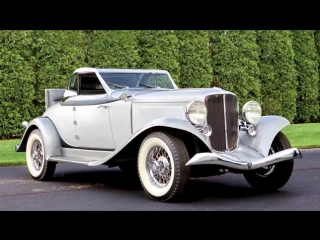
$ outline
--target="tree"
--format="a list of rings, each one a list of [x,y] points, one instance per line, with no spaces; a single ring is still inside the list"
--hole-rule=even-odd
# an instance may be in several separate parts
[[[297,79],[298,83],[297,90],[297,97],[296,101],[297,107],[297,115],[295,119],[295,123],[305,123],[314,122],[317,118],[319,114],[319,104],[318,99],[319,91],[318,86],[319,82],[318,59],[315,42],[314,34],[314,30],[291,30],[292,43],[294,51],[294,56],[295,64],[297,72]]]
[[[78,30],[33,30],[32,35],[33,40],[32,47],[32,60],[31,62],[34,70],[35,78],[35,90],[34,111],[31,116],[35,117],[41,115],[45,109],[45,88],[66,88],[68,84],[68,81],[73,71],[80,67],[85,67],[85,44],[83,41],[85,32]]]
[[[257,35],[258,44],[261,48],[260,63],[259,65],[260,69],[260,77],[262,84],[261,90],[262,96],[262,107],[264,115],[280,115],[286,118],[292,123],[296,115],[296,111],[297,81],[294,60],[294,54],[289,30],[258,30]]]
[[[138,53],[137,44],[137,32],[132,30],[96,30],[91,32],[91,40],[90,47],[88,51],[88,62],[89,66],[93,67],[102,68],[137,68],[140,62],[140,57]]]
[[[24,129],[22,128],[21,123],[26,120],[28,121],[32,118],[31,114],[32,110],[32,103],[35,98],[34,83],[34,75],[32,66],[30,63],[30,58],[31,54],[30,45],[32,40],[30,30],[24,30],[19,31],[15,30],[2,30],[0,33],[0,108],[0,139],[6,139],[14,137],[20,137],[22,134]]]
[[[315,43],[317,51],[318,61],[318,72],[320,77],[320,30],[315,30],[314,34],[315,36]],[[318,103],[320,107],[320,82],[319,80],[318,87],[318,91],[319,89],[318,96]],[[318,116],[318,121],[320,121],[320,110]]]
[[[138,37],[139,55],[141,58],[141,63],[138,68],[149,69],[160,69],[169,71],[170,74],[177,85],[180,86],[179,78],[180,76],[180,67],[178,59],[179,57],[179,42],[174,30],[144,30],[139,32]]]
[[[179,86],[182,88],[195,88],[210,87],[212,82],[212,67],[209,48],[208,43],[208,31],[198,30],[180,30],[175,32],[177,37],[179,41],[179,54],[180,76],[180,82]]]
[[[258,69],[260,49],[256,42],[256,32],[251,30],[247,31],[243,30],[215,30],[210,32],[210,46],[212,54],[213,78],[213,86],[222,88],[228,90],[237,94],[239,100],[240,106],[243,106],[247,101],[252,100],[260,101],[261,96],[260,91],[259,68]]]

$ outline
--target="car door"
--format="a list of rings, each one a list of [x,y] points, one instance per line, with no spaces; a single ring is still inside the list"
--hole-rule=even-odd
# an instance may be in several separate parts
[[[75,133],[74,137],[77,147],[88,149],[105,150],[113,151],[115,147],[111,128],[109,112],[108,97],[101,85],[99,79],[94,76],[96,75],[84,75],[80,77],[80,90],[78,95],[74,97],[75,125]]]
[[[78,74],[74,73],[71,77],[69,81],[68,87],[65,92],[59,105],[59,110],[52,113],[50,115],[51,120],[55,123],[55,126],[61,137],[63,142],[63,146],[66,144],[70,146],[74,146],[75,142],[74,137],[75,130],[74,121],[74,96],[76,96],[78,91]]]

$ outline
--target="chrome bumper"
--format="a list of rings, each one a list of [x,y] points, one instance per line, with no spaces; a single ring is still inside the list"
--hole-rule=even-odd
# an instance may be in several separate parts
[[[218,165],[235,169],[240,170],[251,170],[256,169],[277,163],[283,161],[296,158],[302,158],[301,152],[296,148],[292,148],[281,151],[265,157],[260,154],[254,150],[250,148],[244,146],[240,146],[236,151],[232,152],[218,153],[219,152],[198,153],[187,162],[185,166],[196,165],[203,165],[207,164]]]

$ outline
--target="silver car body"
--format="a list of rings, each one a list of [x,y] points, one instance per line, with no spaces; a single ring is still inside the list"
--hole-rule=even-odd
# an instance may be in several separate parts
[[[237,96],[231,92],[219,88],[179,89],[167,71],[160,70],[97,69],[93,68],[80,68],[73,72],[73,76],[90,73],[98,78],[105,93],[83,95],[69,89],[46,89],[46,110],[43,115],[32,120],[27,126],[20,145],[16,145],[16,151],[20,152],[25,151],[28,137],[32,130],[36,128],[40,129],[44,139],[45,150],[45,160],[59,162],[66,162],[94,166],[103,164],[108,165],[124,151],[130,151],[130,143],[140,140],[139,136],[153,129],[179,130],[190,134],[199,142],[206,147],[206,151],[198,152],[188,161],[186,165],[205,165],[210,164],[240,170],[246,170],[255,169],[286,160],[301,157],[300,151],[296,148],[291,148],[269,155],[270,146],[277,133],[290,124],[288,120],[279,116],[263,116],[255,126],[257,134],[253,136],[249,135],[246,128],[240,127],[238,119],[239,108]],[[105,73],[142,73],[165,74],[171,82],[171,89],[163,88],[140,88],[136,87],[116,89],[110,87],[101,75]],[[203,133],[202,129],[191,124],[186,114],[186,108],[193,101],[205,102],[208,109],[208,118],[204,125],[212,125],[212,136],[207,136]],[[58,98],[50,102],[48,94],[57,93]],[[217,100],[219,104],[213,102]]]

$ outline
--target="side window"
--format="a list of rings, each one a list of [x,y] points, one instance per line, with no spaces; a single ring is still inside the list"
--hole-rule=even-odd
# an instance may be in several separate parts
[[[159,74],[161,75],[157,75],[157,86],[162,88],[166,88],[173,89],[173,87],[172,83],[169,78],[168,75],[164,74]]]
[[[72,75],[70,79],[68,89],[71,90],[76,91],[77,93],[78,88],[77,73],[76,73]]]
[[[87,75],[80,75],[80,94],[86,95],[89,94],[102,94],[106,93],[98,78],[93,74]]]

